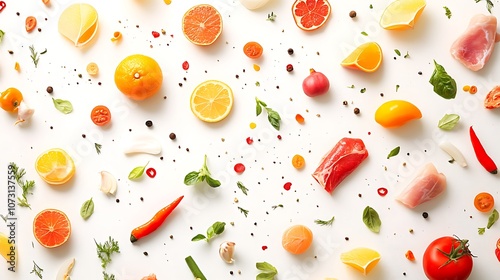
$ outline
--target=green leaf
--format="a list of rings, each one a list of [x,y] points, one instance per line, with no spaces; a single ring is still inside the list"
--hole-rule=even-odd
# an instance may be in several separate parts
[[[73,111],[73,107],[71,103],[72,102],[66,101],[68,100],[56,99],[52,98],[53,102],[54,105],[56,109],[65,114],[68,114],[72,112]]]
[[[280,130],[280,122],[281,118],[279,114],[275,111],[269,108],[266,108],[268,112],[268,119],[271,124],[276,130]]]
[[[391,151],[388,155],[387,158],[388,159],[395,156],[399,154],[400,150],[400,146],[398,146],[392,150]]]
[[[256,105],[256,116],[259,116],[262,112],[262,107],[259,101],[258,100],[257,98]]]
[[[439,65],[434,59],[435,69],[429,81],[433,85],[433,89],[435,93],[442,97],[446,99],[451,99],[455,98],[457,90],[456,82],[446,71],[444,67]]]
[[[438,127],[444,130],[451,130],[455,127],[458,122],[460,118],[460,116],[456,114],[445,114],[439,122],[438,125]]]
[[[495,223],[499,218],[499,213],[495,208],[491,214],[490,214],[488,218],[487,229],[490,229]]]
[[[365,31],[362,31],[361,34],[365,36],[369,36],[368,35]]]
[[[486,229],[484,227],[482,228],[478,228],[478,233],[479,235],[483,235],[484,234]]]
[[[255,264],[257,269],[263,271],[256,276],[256,280],[272,280],[278,272],[276,268],[270,264],[266,262],[259,262]]]
[[[263,273],[259,273],[256,277],[256,280],[273,280],[275,276],[278,273],[272,272],[261,272]]]
[[[128,177],[128,179],[133,180],[131,179],[136,179],[140,178],[143,174],[146,168],[149,163],[149,162],[145,164],[147,165],[135,167],[129,174]]]
[[[203,234],[198,234],[192,238],[191,241],[199,241],[207,239]]]
[[[214,233],[218,235],[222,233],[223,233],[223,232],[225,228],[226,223],[224,222],[216,222],[210,227],[213,228]]]
[[[94,203],[92,199],[92,198],[84,202],[80,210],[80,214],[83,219],[86,220],[93,214],[94,210]]]
[[[373,232],[375,233],[379,233],[381,225],[381,221],[378,214],[375,209],[374,209],[369,206],[368,206],[364,209],[363,214],[363,221],[366,226]]]
[[[399,56],[401,56],[401,52],[397,49],[395,49],[394,52]]]
[[[192,185],[196,184],[199,180],[199,172],[195,171],[192,171],[187,174],[184,179],[184,184],[187,185]]]
[[[210,187],[215,188],[220,186],[221,184],[219,180],[214,179],[210,176],[206,176],[205,180]]]
[[[6,33],[2,30],[0,30],[0,43],[1,43],[5,34]]]

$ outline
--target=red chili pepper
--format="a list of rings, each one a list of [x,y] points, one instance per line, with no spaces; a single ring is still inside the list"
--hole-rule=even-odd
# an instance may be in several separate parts
[[[181,196],[170,204],[158,211],[153,218],[146,223],[132,230],[130,238],[130,241],[133,243],[155,231],[155,230],[161,226],[161,225],[177,206],[183,198],[185,196]]]
[[[481,143],[473,129],[471,125],[470,128],[470,137],[474,151],[478,160],[483,167],[489,172],[493,174],[497,174],[497,166],[487,153]]]
[[[0,1],[0,12],[6,7],[6,3],[4,1]]]
[[[146,170],[146,174],[151,178],[154,178],[155,177],[157,173],[155,169],[153,168],[149,168]]]
[[[386,188],[380,187],[382,188],[378,188],[377,191],[379,195],[383,197],[383,196],[387,195],[388,191]]]

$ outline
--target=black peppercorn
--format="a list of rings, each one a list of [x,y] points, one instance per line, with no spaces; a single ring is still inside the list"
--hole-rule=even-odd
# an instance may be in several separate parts
[[[351,18],[355,18],[357,15],[356,11],[350,11],[349,15]]]
[[[360,113],[360,109],[359,108],[355,108],[354,110],[354,114],[356,114],[356,115]]]
[[[423,212],[422,215],[424,219],[427,219],[429,215],[427,212]]]
[[[49,94],[53,93],[53,87],[52,86],[48,86],[46,90]]]
[[[289,48],[287,51],[289,55],[293,55],[294,51],[292,48]]]
[[[151,120],[147,120],[145,123],[146,126],[148,127],[152,127],[153,126],[153,122]]]
[[[143,254],[146,256],[148,256],[148,252],[144,251]]]
[[[346,106],[348,105],[348,102],[347,101],[343,101],[343,105]]]
[[[176,138],[176,134],[175,133],[171,133],[170,132],[169,137],[171,140],[175,140]]]

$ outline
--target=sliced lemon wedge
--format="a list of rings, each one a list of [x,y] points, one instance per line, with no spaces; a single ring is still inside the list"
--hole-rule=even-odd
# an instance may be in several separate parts
[[[64,10],[59,18],[58,27],[58,32],[73,42],[76,47],[83,46],[93,39],[98,29],[98,15],[96,9],[91,5],[84,3],[77,3],[71,5]]]

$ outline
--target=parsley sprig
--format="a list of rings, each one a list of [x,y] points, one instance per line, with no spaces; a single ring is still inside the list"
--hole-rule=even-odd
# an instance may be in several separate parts
[[[264,107],[268,115],[268,119],[270,123],[276,130],[280,130],[280,124],[281,118],[278,112],[275,111],[271,108],[267,107],[267,104],[256,97],[256,115],[259,116],[262,112]]]
[[[101,264],[102,268],[106,268],[106,267],[111,261],[111,255],[114,253],[120,253],[120,250],[118,242],[114,240],[110,235],[108,239],[108,240],[103,243],[105,244],[98,243],[94,238],[94,241],[97,247],[97,254],[100,260],[101,260]]]
[[[207,166],[207,157],[205,154],[204,158],[204,162],[202,168],[198,171],[194,171],[190,172],[185,176],[184,180],[184,184],[187,185],[193,185],[199,182],[206,181],[209,186],[213,188],[219,187],[221,185],[220,181],[215,179],[211,177],[211,174]]]
[[[107,280],[115,280],[115,275],[113,274],[108,275],[104,270],[103,272],[103,276],[104,278],[102,279]]]
[[[33,180],[26,180],[26,181],[22,178],[26,173],[24,168],[19,168],[15,163],[11,162],[10,164],[14,173],[15,179],[17,183],[22,190],[22,197],[18,197],[18,205],[22,207],[27,207],[31,209],[27,199],[27,194],[32,194],[31,192],[35,185],[35,181]]]

